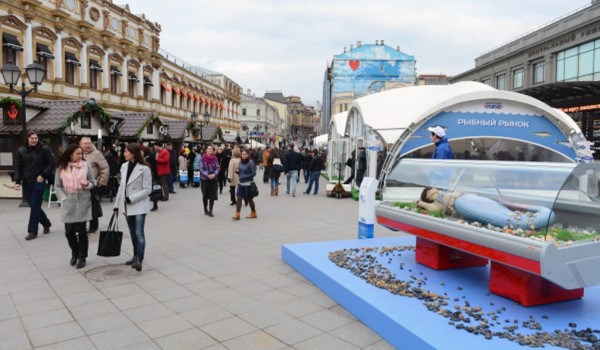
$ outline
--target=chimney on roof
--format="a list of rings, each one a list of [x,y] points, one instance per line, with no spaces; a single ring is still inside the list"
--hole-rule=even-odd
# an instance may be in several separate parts
[[[383,47],[384,43],[384,40],[380,40],[380,43]]]
[[[379,40],[376,40],[375,43],[376,46],[379,45]]]
[[[357,48],[361,47],[362,45],[362,41],[357,41],[357,45],[356,43]]]

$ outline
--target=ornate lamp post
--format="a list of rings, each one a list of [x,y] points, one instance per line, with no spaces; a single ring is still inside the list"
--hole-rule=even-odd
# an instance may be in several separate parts
[[[21,91],[15,91],[14,86],[18,84],[18,82],[21,75],[21,69],[16,65],[11,63],[4,65],[0,71],[1,71],[5,84],[9,85],[11,92],[15,92],[21,96],[21,111],[20,111],[22,123],[22,137],[25,145],[27,144],[26,133],[27,135],[26,116],[26,97],[32,92],[37,92],[37,87],[42,84],[46,71],[44,67],[36,62],[28,65],[25,69],[28,79],[33,88],[27,90],[25,86],[25,82],[22,81]],[[29,205],[25,199],[24,192],[23,195],[23,199],[19,207],[28,207]]]

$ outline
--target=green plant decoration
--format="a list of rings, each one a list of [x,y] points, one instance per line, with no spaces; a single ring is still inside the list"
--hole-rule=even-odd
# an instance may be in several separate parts
[[[163,122],[157,115],[151,114],[138,130],[135,135],[136,140],[141,140],[141,135],[146,128],[148,124],[152,123],[156,121],[160,126],[164,126],[165,125]]]
[[[15,106],[19,109],[21,109],[22,105],[21,100],[10,97],[6,96],[8,97],[1,98],[0,101],[0,107],[4,107],[11,104],[15,104]]]
[[[62,135],[66,129],[72,124],[76,123],[85,113],[89,113],[93,116],[96,115],[100,117],[103,129],[105,125],[110,125],[111,121],[111,115],[105,111],[102,107],[97,104],[95,100],[91,99],[80,107],[78,111],[74,113],[68,118],[58,127],[58,130]],[[115,127],[115,132],[113,134],[119,133]]]

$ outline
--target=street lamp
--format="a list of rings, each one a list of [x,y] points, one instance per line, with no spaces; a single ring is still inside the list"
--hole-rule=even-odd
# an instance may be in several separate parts
[[[202,143],[203,137],[202,133],[203,131],[203,127],[208,125],[210,121],[211,115],[206,111],[203,116],[204,121],[198,121],[198,116],[196,113],[192,113],[191,118],[192,122],[200,127],[200,140]]]
[[[27,90],[24,81],[22,81],[22,86],[20,91],[15,91],[13,86],[17,85],[21,74],[20,68],[11,62],[7,64],[0,70],[2,74],[5,84],[9,85],[11,93],[16,92],[21,96],[21,111],[20,111],[22,123],[22,137],[25,145],[27,145],[27,141],[26,136],[27,132],[26,119],[26,97],[32,92],[37,92],[37,87],[42,84],[46,71],[44,67],[36,62],[28,65],[25,69],[28,79],[33,88]],[[29,207],[29,205],[25,198],[24,191],[24,186],[23,188],[22,203],[21,201],[20,207]]]

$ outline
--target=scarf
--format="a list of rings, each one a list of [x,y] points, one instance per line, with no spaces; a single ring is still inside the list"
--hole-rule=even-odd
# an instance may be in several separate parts
[[[212,165],[213,164],[217,164],[217,157],[213,154],[208,154],[206,153],[202,155],[202,162],[208,166]]]
[[[64,190],[68,194],[73,194],[82,193],[84,190],[81,183],[82,181],[87,179],[87,163],[84,161],[80,161],[76,163],[69,162],[65,168],[61,170],[60,175],[63,185]]]

